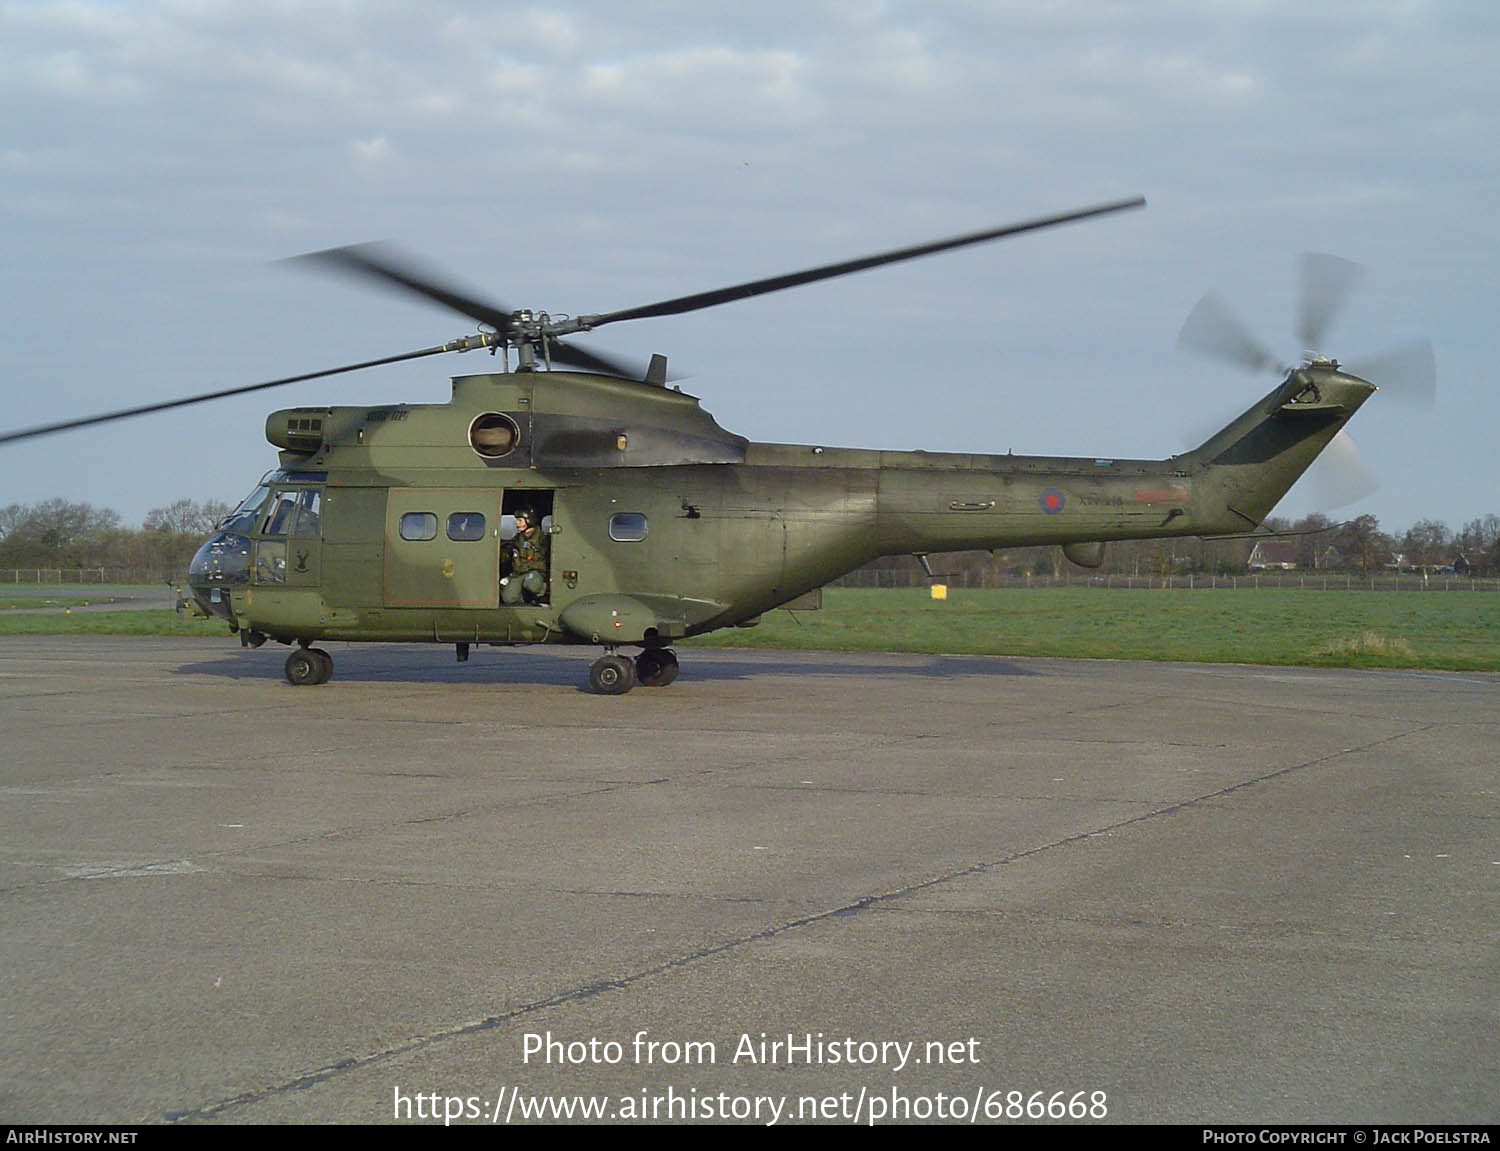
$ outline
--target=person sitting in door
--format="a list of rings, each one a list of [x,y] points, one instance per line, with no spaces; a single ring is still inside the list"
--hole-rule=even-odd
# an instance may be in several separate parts
[[[548,539],[541,531],[534,512],[531,508],[523,507],[515,510],[516,534],[505,546],[509,564],[509,575],[501,580],[501,598],[503,603],[514,606],[526,602],[541,602],[545,601]]]

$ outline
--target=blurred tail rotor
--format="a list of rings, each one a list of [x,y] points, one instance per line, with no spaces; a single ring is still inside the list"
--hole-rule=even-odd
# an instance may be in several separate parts
[[[1209,293],[1202,297],[1185,321],[1178,338],[1179,347],[1253,371],[1272,370],[1279,374],[1286,369],[1249,331],[1217,294]]]
[[[1393,348],[1372,356],[1361,357],[1344,365],[1347,371],[1373,383],[1396,399],[1429,410],[1435,407],[1436,387],[1435,353],[1429,341],[1423,340]]]
[[[1336,256],[1308,252],[1300,260],[1300,295],[1295,328],[1305,356],[1304,365],[1340,366],[1324,357],[1323,346],[1327,333],[1365,273],[1360,265]],[[1182,348],[1256,372],[1270,370],[1281,376],[1293,370],[1276,359],[1216,294],[1206,294],[1184,322],[1177,344]],[[1430,409],[1435,404],[1436,370],[1432,345],[1426,341],[1417,341],[1342,365],[1342,370],[1373,384],[1396,399]],[[1310,477],[1319,507],[1335,508],[1362,500],[1379,486],[1373,472],[1363,461],[1351,436],[1341,429],[1319,458]]]
[[[1310,481],[1314,502],[1319,509],[1334,509],[1356,503],[1372,494],[1381,486],[1377,477],[1364,461],[1353,439],[1346,430],[1341,429],[1320,455],[1310,473]]]
[[[1327,330],[1342,309],[1365,272],[1360,265],[1333,255],[1306,252],[1300,260],[1300,279],[1301,295],[1297,321],[1297,335],[1303,349],[1320,353]]]

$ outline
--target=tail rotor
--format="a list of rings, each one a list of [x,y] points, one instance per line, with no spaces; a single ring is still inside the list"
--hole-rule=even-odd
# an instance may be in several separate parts
[[[1332,366],[1375,385],[1394,399],[1429,409],[1436,404],[1436,367],[1432,345],[1423,339],[1342,365],[1323,354],[1326,336],[1364,275],[1363,266],[1329,254],[1307,253],[1300,259],[1298,307],[1294,327],[1304,355],[1301,367]],[[1216,293],[1206,294],[1192,310],[1179,333],[1178,347],[1247,370],[1285,376],[1296,369],[1278,360]],[[1320,507],[1333,508],[1356,502],[1374,491],[1378,483],[1347,432],[1340,430],[1316,464],[1313,483]]]

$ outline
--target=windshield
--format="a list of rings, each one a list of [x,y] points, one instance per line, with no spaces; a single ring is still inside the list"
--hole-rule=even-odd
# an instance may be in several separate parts
[[[252,531],[256,516],[269,491],[269,485],[262,484],[243,500],[239,506],[218,524],[219,531],[237,532],[247,534]]]

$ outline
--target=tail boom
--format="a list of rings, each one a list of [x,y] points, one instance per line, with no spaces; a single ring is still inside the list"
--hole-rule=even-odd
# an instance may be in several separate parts
[[[911,461],[899,461],[882,452],[876,531],[880,554],[996,548],[1048,544],[1080,545],[1094,541],[1230,534],[1256,528],[1376,387],[1324,360],[1290,372],[1282,384],[1193,451],[1163,461],[1001,456],[937,456],[910,452]]]

